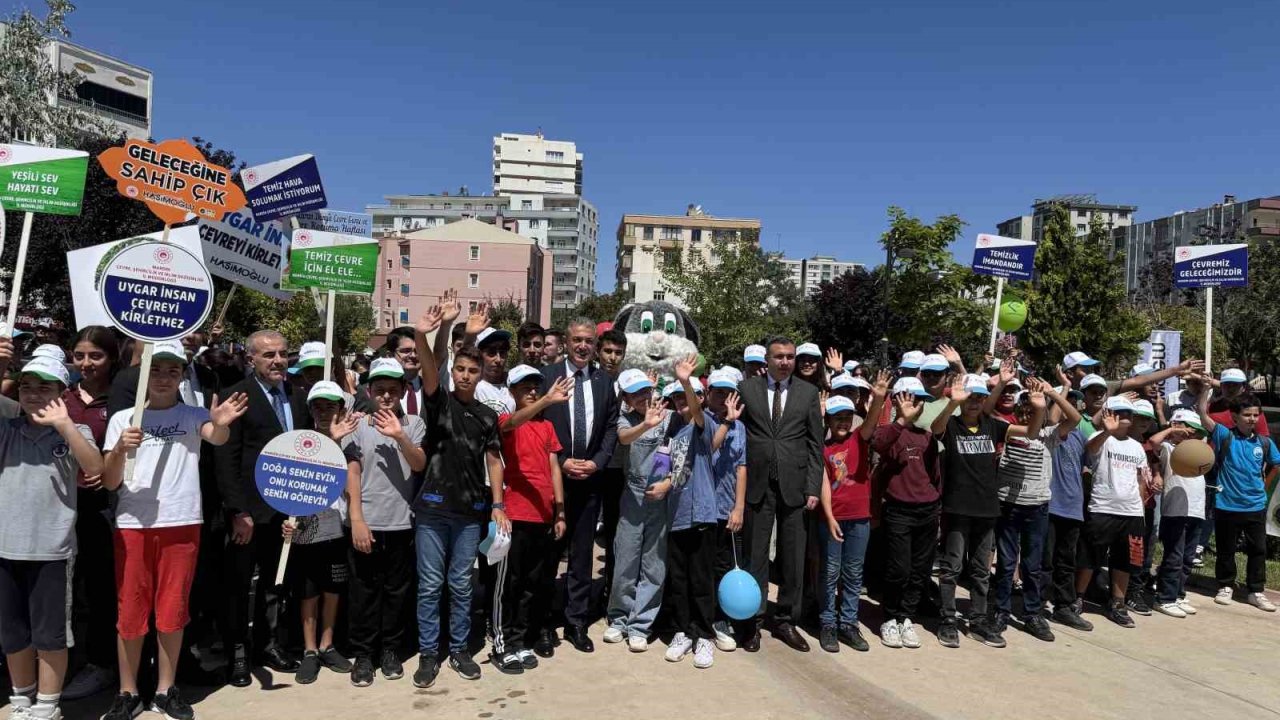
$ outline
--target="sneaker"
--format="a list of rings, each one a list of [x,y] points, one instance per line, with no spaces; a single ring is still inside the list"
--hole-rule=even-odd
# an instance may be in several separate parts
[[[1168,603],[1161,603],[1157,605],[1155,609],[1159,612],[1168,616],[1178,618],[1185,618],[1187,614],[1176,601]]]
[[[900,629],[901,643],[903,648],[916,649],[921,647],[921,642],[911,621],[905,619],[901,624]]]
[[[61,700],[78,700],[95,695],[103,691],[117,686],[117,670],[110,668],[99,667],[91,663],[86,665],[66,684],[61,695]]]
[[[715,644],[718,649],[723,652],[734,652],[737,648],[737,642],[728,623],[724,621],[720,621],[713,624],[713,628],[715,635]]]
[[[63,716],[61,706],[57,704],[48,704],[38,702],[30,708],[25,716],[19,716],[35,720],[62,720]]]
[[[1249,593],[1247,599],[1248,603],[1266,612],[1276,612],[1276,605],[1267,598],[1264,593],[1259,592]]]
[[[836,627],[832,625],[825,625],[821,627],[819,638],[819,644],[822,650],[832,653],[839,652],[839,646]]]
[[[664,658],[669,662],[679,662],[685,655],[689,653],[693,646],[693,641],[682,632],[676,634],[669,645]]]
[[[1124,604],[1128,610],[1143,616],[1151,616],[1152,610],[1140,592],[1129,593]]]
[[[480,678],[481,674],[481,670],[479,666],[468,652],[464,651],[450,652],[449,661],[450,668],[457,672],[462,679],[471,680],[476,680]]]
[[[380,664],[381,671],[385,679],[390,680],[400,679],[403,675],[404,670],[401,662],[397,654],[394,650],[387,649],[383,651]]]
[[[1191,565],[1194,567],[1204,567],[1204,558],[1203,560],[1204,547],[1198,545],[1195,550]]]
[[[937,638],[939,642],[943,647],[952,648],[959,648],[959,633],[955,619],[945,619],[939,626],[937,633]]]
[[[621,642],[625,639],[625,635],[623,631],[616,627],[610,626],[605,631],[603,635],[603,641],[606,643],[615,644]]]
[[[984,618],[976,618],[969,625],[969,635],[983,644],[995,648],[1006,648],[1006,642],[998,625]]]
[[[321,666],[321,661],[316,651],[306,651],[303,656],[299,668],[296,672],[295,679],[299,684],[309,684],[313,683],[317,680]]]
[[[517,652],[513,651],[500,654],[490,654],[490,664],[504,674],[517,675],[523,673],[524,667]]]
[[[9,720],[27,720],[31,717],[30,713],[30,709],[33,703],[33,699],[25,695],[15,695],[9,697],[9,704],[10,710],[8,716]],[[126,714],[118,716],[119,720],[126,720],[134,716]],[[115,717],[110,720],[117,720]]]
[[[1066,605],[1055,608],[1051,616],[1053,621],[1074,629],[1087,632],[1093,630],[1093,624],[1089,621],[1085,619],[1069,605]]]
[[[518,651],[517,654],[524,669],[529,670],[536,669],[539,665],[539,661],[535,653],[530,649],[525,648]]]
[[[164,693],[157,692],[154,696],[151,705],[150,710],[161,714],[170,720],[194,720],[195,714],[190,704],[182,698],[177,687],[173,686]]]
[[[627,641],[628,649],[634,653],[641,653],[647,650],[648,643],[646,637],[638,635],[634,635],[629,637]]]
[[[693,664],[695,668],[702,669],[710,668],[713,665],[715,645],[711,639],[702,638],[697,641],[694,653],[694,659]]]
[[[1232,605],[1234,592],[1232,586],[1224,586],[1219,589],[1214,598],[1214,603],[1221,605]]]
[[[120,693],[115,698],[109,710],[102,716],[102,720],[131,720],[139,716],[143,710],[142,702],[138,696],[131,693]],[[30,700],[24,696],[10,698],[11,713],[10,718],[30,718],[29,711]],[[25,700],[28,706],[24,707],[17,703]],[[20,709],[23,713],[19,714]]]
[[[365,657],[358,657],[355,662],[350,678],[351,684],[356,687],[367,687],[373,684],[375,678],[374,671],[374,667],[370,659]],[[386,665],[384,665],[384,675]]]
[[[1135,623],[1127,612],[1125,602],[1117,598],[1111,601],[1104,613],[1107,618],[1118,625],[1125,628],[1131,628],[1135,627]]]
[[[869,649],[869,645],[862,635],[856,625],[845,625],[839,627],[837,634],[839,640],[859,652],[867,652]]]
[[[420,688],[430,688],[434,683],[438,675],[439,669],[439,664],[434,656],[419,655],[419,666],[412,679],[414,686]]]
[[[1041,615],[1037,614],[1028,618],[1023,622],[1022,629],[1035,638],[1044,642],[1054,642],[1056,638],[1046,619]]]
[[[981,619],[988,620],[988,629],[996,633],[1002,634],[1008,630],[1010,617],[1007,613],[998,612],[993,616]]]
[[[336,649],[331,647],[320,650],[318,654],[322,665],[334,672],[344,674],[351,672],[353,667],[352,662],[343,656]]]
[[[1191,604],[1187,598],[1181,598],[1177,600],[1178,607],[1188,615],[1194,615],[1199,611]]]
[[[891,648],[903,648],[900,630],[898,623],[892,619],[882,624],[880,631],[881,642],[885,646]]]

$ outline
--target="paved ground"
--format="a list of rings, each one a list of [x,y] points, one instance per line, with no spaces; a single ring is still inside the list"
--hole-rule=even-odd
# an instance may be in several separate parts
[[[760,654],[720,653],[713,668],[699,672],[687,661],[677,665],[664,662],[660,643],[641,656],[600,641],[601,625],[592,628],[598,651],[588,657],[563,644],[556,657],[537,670],[518,677],[503,676],[484,664],[484,677],[478,682],[464,682],[446,669],[432,690],[416,690],[407,678],[356,691],[343,676],[327,673],[313,686],[296,686],[291,677],[275,680],[266,672],[248,689],[220,688],[195,705],[201,720],[280,717],[371,720],[410,717],[420,711],[434,718],[521,718],[628,717],[873,718],[1071,718],[1280,718],[1280,689],[1273,668],[1280,651],[1280,615],[1266,614],[1246,605],[1216,606],[1208,596],[1193,596],[1202,613],[1190,618],[1136,617],[1137,629],[1124,630],[1092,614],[1097,630],[1084,634],[1054,626],[1058,641],[1047,645],[1011,628],[1008,648],[995,650],[963,639],[960,650],[943,649],[927,631],[921,650],[890,650],[874,642],[870,653],[823,654],[811,638],[812,653],[797,654],[767,636]],[[104,698],[67,705],[66,717],[76,720],[101,714]],[[864,621],[878,624],[878,607],[863,599]]]

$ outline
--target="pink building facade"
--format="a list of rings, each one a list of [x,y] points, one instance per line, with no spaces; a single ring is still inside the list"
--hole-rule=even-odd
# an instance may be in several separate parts
[[[552,289],[552,255],[542,250],[533,240],[471,218],[445,225],[381,238],[380,261],[374,298],[376,329],[368,344],[376,349],[392,328],[414,323],[449,288],[457,289],[465,317],[467,310],[482,302],[498,303],[509,298],[524,309],[525,319],[545,324],[550,320]]]

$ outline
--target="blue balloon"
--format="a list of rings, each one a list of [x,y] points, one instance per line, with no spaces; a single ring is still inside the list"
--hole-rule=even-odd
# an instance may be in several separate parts
[[[761,591],[754,577],[742,569],[736,568],[723,576],[718,589],[718,598],[720,606],[727,616],[735,620],[745,620],[753,617],[758,613],[761,603]]]

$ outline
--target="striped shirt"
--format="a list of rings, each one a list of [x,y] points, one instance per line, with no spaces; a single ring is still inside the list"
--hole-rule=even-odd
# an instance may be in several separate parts
[[[1045,504],[1051,499],[1050,485],[1052,478],[1052,451],[1060,443],[1057,424],[1042,428],[1038,438],[1009,437],[1000,461],[998,474],[999,486],[998,494],[1001,501],[1026,506]]]

